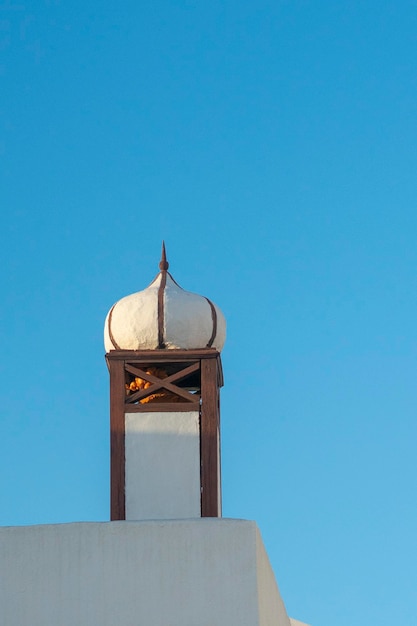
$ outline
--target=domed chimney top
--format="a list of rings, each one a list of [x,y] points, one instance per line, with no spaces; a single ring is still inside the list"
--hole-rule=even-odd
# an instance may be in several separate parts
[[[224,345],[226,333],[226,322],[221,310],[207,298],[184,290],[176,282],[168,270],[165,247],[163,242],[161,260],[159,264],[160,271],[150,285],[145,289],[127,296],[115,303],[106,317],[104,332],[104,340],[106,352],[113,350],[195,349],[214,348],[220,351]]]

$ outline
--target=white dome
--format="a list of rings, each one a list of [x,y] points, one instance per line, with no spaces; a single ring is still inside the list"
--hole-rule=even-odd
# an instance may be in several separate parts
[[[169,272],[164,249],[160,265],[161,271],[154,280],[146,289],[122,298],[110,310],[106,318],[104,332],[104,340],[106,352],[113,350],[191,349],[215,348],[220,351],[224,345],[226,332],[226,324],[224,316],[218,307],[205,297],[183,290],[175,281]]]

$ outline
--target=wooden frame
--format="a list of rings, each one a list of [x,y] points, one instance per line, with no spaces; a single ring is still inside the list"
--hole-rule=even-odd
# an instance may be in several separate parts
[[[200,415],[200,461],[201,517],[217,517],[221,516],[220,471],[220,426],[219,391],[223,383],[223,376],[220,355],[216,349],[207,348],[200,350],[166,350],[130,351],[114,350],[105,355],[110,374],[110,417],[111,439],[111,520],[126,520],[125,501],[125,414],[135,412],[166,412],[198,411]],[[148,389],[136,391],[130,395],[126,395],[126,381],[129,377],[138,376],[152,384]],[[173,394],[177,402],[170,402],[154,400],[143,404],[144,398],[156,392],[163,392]],[[166,378],[159,378],[145,371],[155,365],[166,367],[172,371]],[[192,392],[180,384],[191,377],[198,379],[199,385]]]

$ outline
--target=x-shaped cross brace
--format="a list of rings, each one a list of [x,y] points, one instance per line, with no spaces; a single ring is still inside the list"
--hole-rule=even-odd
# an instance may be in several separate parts
[[[157,377],[150,374],[136,366],[125,364],[126,371],[153,384],[146,389],[141,390],[134,393],[126,398],[126,403],[130,404],[140,400],[162,389],[165,389],[189,402],[198,403],[200,397],[171,383],[180,381],[200,369],[200,363],[195,363],[163,379]]]

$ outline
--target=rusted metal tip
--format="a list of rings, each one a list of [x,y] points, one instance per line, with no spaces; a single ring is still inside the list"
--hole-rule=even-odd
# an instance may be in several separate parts
[[[159,267],[161,271],[165,271],[168,270],[169,266],[169,263],[167,262],[166,255],[165,244],[163,240],[162,245],[162,249],[161,260],[159,264]]]

